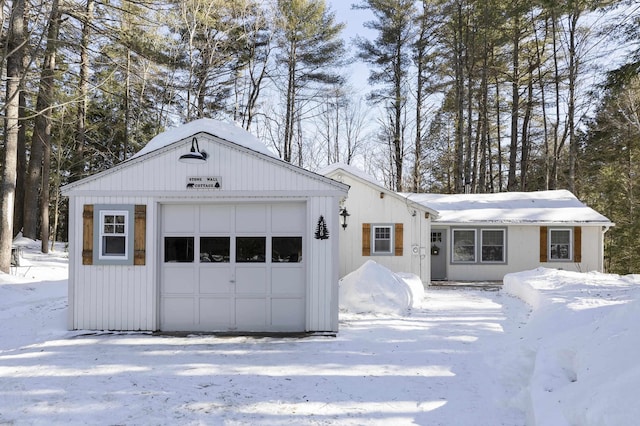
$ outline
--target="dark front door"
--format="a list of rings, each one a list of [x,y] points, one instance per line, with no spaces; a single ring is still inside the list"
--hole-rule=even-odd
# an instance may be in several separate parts
[[[431,280],[447,280],[446,255],[446,229],[432,229],[431,236],[430,252],[431,262]]]

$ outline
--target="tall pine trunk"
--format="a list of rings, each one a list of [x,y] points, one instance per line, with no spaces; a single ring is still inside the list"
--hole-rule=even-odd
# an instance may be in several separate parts
[[[38,211],[42,217],[42,210],[45,206],[43,201],[39,206],[38,200],[40,194],[43,198],[49,191],[49,175],[43,172],[49,170],[49,166],[46,162],[50,152],[51,130],[52,125],[51,120],[54,90],[54,77],[58,35],[60,24],[59,0],[53,0],[47,34],[47,43],[44,62],[43,62],[36,108],[37,114],[32,137],[30,157],[26,179],[24,210],[24,226],[23,233],[26,238],[37,239]],[[42,222],[41,230],[44,252],[47,252],[48,226]],[[48,204],[46,207],[48,219]]]
[[[24,75],[23,58],[24,53],[23,46],[25,42],[25,29],[24,24],[25,0],[14,0],[12,8],[7,42],[6,73],[5,135],[5,144],[2,173],[1,201],[0,241],[0,271],[9,273],[11,265],[11,253],[13,237],[13,219],[15,196],[18,141],[19,126],[20,94],[21,81]]]

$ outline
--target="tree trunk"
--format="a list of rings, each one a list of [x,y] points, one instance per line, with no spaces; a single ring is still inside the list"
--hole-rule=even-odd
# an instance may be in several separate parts
[[[24,21],[25,5],[25,0],[15,0],[13,4],[7,43],[8,54],[6,60],[7,73],[5,115],[5,144],[2,173],[1,209],[0,234],[0,271],[9,273],[11,265],[11,253],[13,237],[13,218],[15,194],[18,139],[19,126],[20,94],[21,81],[24,73],[23,62],[25,35]]]
[[[72,168],[72,172],[70,177],[70,181],[75,181],[84,177],[85,171],[86,128],[86,122],[88,98],[89,86],[89,48],[91,28],[93,17],[93,12],[95,0],[87,0],[81,38],[80,71],[79,77],[77,121],[75,148],[75,159]]]
[[[514,17],[513,40],[513,51],[512,66],[513,70],[512,83],[512,95],[511,118],[511,137],[510,144],[509,167],[507,189],[510,191],[516,190],[517,186],[516,175],[517,162],[518,140],[519,103],[519,44],[520,38],[519,17]]]
[[[38,211],[38,197],[49,191],[49,176],[43,173],[43,168],[50,169],[46,163],[45,151],[50,152],[51,130],[51,111],[53,103],[55,66],[58,34],[60,25],[60,14],[58,6],[58,0],[52,0],[51,9],[44,62],[43,62],[36,108],[37,115],[35,121],[31,145],[31,152],[26,179],[24,210],[24,224],[23,235],[28,238],[37,239]],[[48,234],[47,230],[42,230],[43,233]],[[45,240],[42,247],[46,247]],[[43,208],[43,202],[39,206]]]

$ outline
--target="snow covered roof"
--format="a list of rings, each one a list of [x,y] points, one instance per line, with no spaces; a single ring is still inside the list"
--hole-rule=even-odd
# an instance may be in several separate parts
[[[339,170],[342,170],[360,179],[373,184],[382,188],[386,189],[382,183],[378,181],[372,176],[368,174],[362,170],[354,166],[345,163],[337,162],[320,169],[316,173],[326,176],[335,172]]]
[[[191,137],[198,133],[207,133],[225,140],[275,158],[279,158],[272,151],[268,149],[264,143],[236,123],[225,122],[207,118],[201,118],[168,130],[159,134],[149,141],[141,150],[131,157],[131,159],[136,158],[165,147],[171,144]]]
[[[429,207],[439,212],[439,218],[434,222],[445,223],[575,223],[589,223],[607,225],[612,225],[610,220],[578,200],[569,190],[549,190],[534,192],[512,192],[485,194],[422,194],[406,193],[400,194],[411,200]]]

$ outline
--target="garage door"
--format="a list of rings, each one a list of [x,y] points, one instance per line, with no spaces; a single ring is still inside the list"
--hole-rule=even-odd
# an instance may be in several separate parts
[[[303,235],[306,228],[306,208],[304,203],[283,203],[278,204],[204,205],[163,205],[161,211],[161,313],[161,329],[165,331],[269,331],[280,332],[305,330],[305,243]]]

